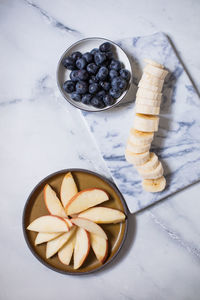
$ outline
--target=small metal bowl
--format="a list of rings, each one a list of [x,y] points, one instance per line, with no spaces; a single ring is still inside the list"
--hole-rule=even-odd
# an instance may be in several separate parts
[[[132,78],[132,75],[131,64],[127,55],[121,47],[120,47],[115,43],[107,39],[94,37],[93,38],[89,38],[83,39],[75,43],[66,50],[61,57],[58,63],[57,72],[57,84],[60,91],[66,100],[74,106],[82,110],[93,112],[103,111],[109,109],[118,105],[121,100],[125,97],[130,87],[131,79],[131,77],[127,88],[123,93],[116,101],[113,105],[109,106],[99,109],[94,107],[90,105],[86,105],[81,102],[74,101],[70,96],[70,94],[66,93],[63,88],[63,84],[65,81],[70,79],[69,75],[70,75],[71,70],[66,69],[62,64],[62,60],[66,57],[71,55],[72,53],[76,51],[80,51],[82,53],[89,52],[94,48],[98,48],[102,43],[107,42],[111,43],[114,47],[115,51],[115,58],[119,60],[123,65],[125,69],[129,70]]]

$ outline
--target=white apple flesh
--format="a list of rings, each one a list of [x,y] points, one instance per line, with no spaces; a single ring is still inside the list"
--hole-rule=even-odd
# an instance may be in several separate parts
[[[46,258],[50,258],[51,257],[58,252],[61,247],[63,247],[65,243],[69,240],[74,233],[75,231],[75,227],[72,227],[69,232],[64,233],[60,236],[55,239],[52,240],[47,243],[46,252]]]
[[[98,260],[102,263],[104,262],[107,256],[108,252],[108,240],[105,239],[95,234],[91,233],[90,232],[90,236],[91,246]]]
[[[89,235],[86,230],[82,228],[79,228],[77,229],[76,238],[74,250],[74,269],[76,269],[80,268],[86,259],[89,253],[90,247],[90,242]]]
[[[47,242],[54,239],[55,238],[62,234],[63,233],[57,232],[59,233],[49,233],[39,232],[36,237],[35,241],[35,245],[38,245],[42,243]]]
[[[66,214],[64,209],[62,205],[55,192],[50,186],[51,185],[46,184],[44,188],[44,198],[45,204],[47,208],[47,209],[51,215],[54,215],[62,217],[66,217]]]
[[[96,234],[105,239],[107,239],[107,236],[101,227],[95,223],[87,219],[81,218],[75,218],[71,219],[71,221],[74,225],[78,225],[77,226],[85,229],[86,231]]]
[[[68,241],[58,252],[58,257],[61,263],[66,264],[64,265],[69,265],[72,257],[75,245],[76,238],[76,234],[74,234]]]
[[[97,205],[105,201],[109,200],[108,194],[104,191],[100,189],[94,188],[95,189],[91,189],[83,190],[75,195],[69,202],[65,208],[66,214],[69,215],[76,214],[81,212],[89,208]]]
[[[102,224],[101,223],[105,224],[112,223],[118,223],[125,220],[125,214],[122,212],[118,210],[110,208],[104,207],[93,207],[79,214],[78,217],[80,217],[88,219],[96,223]]]
[[[29,230],[39,232],[53,233],[58,232],[65,232],[69,231],[69,227],[66,221],[62,218],[57,216],[47,215],[48,216],[43,216],[36,219],[26,228]]]
[[[78,193],[78,190],[75,182],[71,173],[72,172],[68,172],[64,177],[61,185],[60,196],[63,206],[65,207],[74,195]]]

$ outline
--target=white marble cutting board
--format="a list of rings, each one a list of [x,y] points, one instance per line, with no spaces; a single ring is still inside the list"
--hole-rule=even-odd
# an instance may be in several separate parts
[[[83,112],[83,115],[100,149],[102,155],[111,173],[113,179],[124,196],[130,211],[136,212],[178,191],[200,179],[200,113],[200,100],[195,90],[168,39],[163,33],[157,33],[152,35],[143,37],[129,38],[117,42],[128,53],[132,60],[133,74],[133,85],[131,90],[123,104],[114,109],[108,111],[97,113],[93,113]],[[126,143],[133,120],[134,114],[134,104],[136,88],[137,84],[141,77],[144,58],[151,58],[165,65],[169,72],[164,84],[159,130],[156,134],[151,148],[159,157],[163,164],[167,181],[167,187],[163,192],[154,194],[143,191],[141,184],[141,180],[137,172],[125,159],[124,154]]]

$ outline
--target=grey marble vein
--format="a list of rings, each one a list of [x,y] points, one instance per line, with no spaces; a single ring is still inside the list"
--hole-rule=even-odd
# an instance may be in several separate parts
[[[167,180],[167,188],[161,193],[154,194],[143,191],[141,184],[141,179],[136,171],[125,159],[124,154],[126,143],[132,123],[135,94],[136,89],[124,102],[124,103],[115,109],[97,114],[87,113],[82,113],[88,124],[90,129],[93,134],[100,149],[103,157],[112,175],[113,179],[124,196],[131,212],[136,212],[152,204],[197,181],[200,179],[200,137],[198,133],[200,132],[200,100],[186,73],[168,39],[163,33],[158,33],[150,36],[133,38],[126,39],[118,42],[127,52],[132,59],[133,69],[133,82],[136,86],[142,74],[143,59],[146,57],[153,59],[165,65],[169,72],[164,85],[159,130],[155,135],[151,149],[157,153],[164,167]]]
[[[4,107],[10,105],[17,104],[23,101],[22,99],[15,99],[8,101],[4,101],[0,102],[0,107]]]
[[[48,14],[49,13],[31,1],[27,0],[24,0],[25,2],[36,10],[44,17],[50,22],[50,24],[60,30],[65,31],[69,33],[71,33],[81,35],[81,33],[79,31],[68,26],[67,26],[54,18],[54,17]]]
[[[194,255],[199,261],[200,257],[200,251],[193,243],[186,241],[177,233],[171,229],[170,230],[170,226],[163,223],[163,221],[159,220],[155,215],[154,213],[149,212],[149,214],[154,222],[161,227],[163,231],[165,231],[170,238],[174,240],[190,254]]]

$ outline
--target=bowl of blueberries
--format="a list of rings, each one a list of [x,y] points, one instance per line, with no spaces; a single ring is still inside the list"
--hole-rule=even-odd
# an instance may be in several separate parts
[[[132,73],[130,61],[123,49],[113,42],[103,38],[87,38],[77,42],[67,49],[59,60],[57,71],[57,84],[62,94],[66,100],[76,107],[82,110],[95,112],[105,110],[116,106],[124,98],[128,91],[130,86]]]

